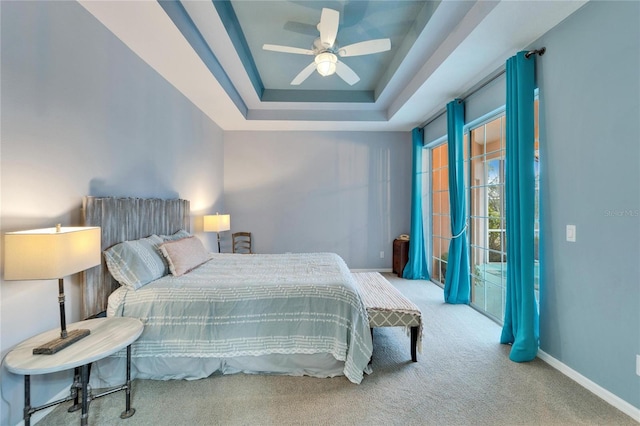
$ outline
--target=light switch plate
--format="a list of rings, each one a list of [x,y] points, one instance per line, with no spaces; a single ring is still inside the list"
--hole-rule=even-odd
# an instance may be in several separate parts
[[[566,228],[566,241],[571,242],[576,242],[576,226],[574,225],[567,225]]]

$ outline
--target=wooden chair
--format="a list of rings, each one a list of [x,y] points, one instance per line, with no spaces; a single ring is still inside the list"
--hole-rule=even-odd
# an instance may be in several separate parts
[[[249,232],[236,232],[232,234],[233,248],[233,253],[252,254],[251,233]]]

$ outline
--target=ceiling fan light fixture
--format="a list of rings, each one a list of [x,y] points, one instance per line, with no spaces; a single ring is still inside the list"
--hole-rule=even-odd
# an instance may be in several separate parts
[[[317,55],[314,60],[316,64],[316,68],[319,74],[323,76],[328,76],[334,74],[336,71],[336,67],[337,59],[336,55],[330,52],[325,52]]]

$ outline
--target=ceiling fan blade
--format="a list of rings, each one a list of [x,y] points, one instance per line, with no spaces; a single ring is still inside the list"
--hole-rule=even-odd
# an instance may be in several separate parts
[[[263,44],[263,50],[273,51],[278,52],[298,54],[309,55],[314,55],[314,52],[312,50],[293,47],[269,44]]]
[[[316,70],[316,66],[315,62],[313,62],[306,67],[292,80],[290,84],[293,85],[299,85],[304,81]]]
[[[317,27],[320,33],[320,39],[324,47],[328,48],[332,47],[335,41],[337,35],[339,23],[339,12],[333,9],[323,8],[322,10],[320,22]]]
[[[383,52],[391,49],[391,44],[390,39],[378,39],[365,41],[345,46],[339,49],[338,54],[341,57],[346,57],[364,55]]]
[[[317,25],[303,23],[292,21],[287,21],[283,26],[284,30],[313,37],[317,37]]]
[[[357,83],[360,79],[356,73],[349,67],[341,61],[337,61],[336,66],[336,74],[342,78],[346,82],[351,86]]]

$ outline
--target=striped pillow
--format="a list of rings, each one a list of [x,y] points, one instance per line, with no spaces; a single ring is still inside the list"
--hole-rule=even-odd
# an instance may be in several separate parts
[[[170,235],[160,235],[163,241],[171,241],[189,237],[191,236],[191,234],[185,230],[180,230]]]
[[[168,268],[158,250],[158,245],[163,243],[163,239],[156,235],[151,236],[137,240],[123,242],[115,245],[104,251],[105,259],[109,270],[114,279],[122,285],[135,290],[154,280],[168,274]]]

